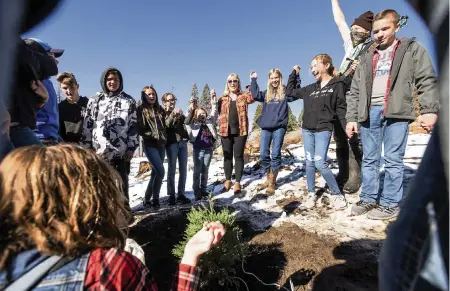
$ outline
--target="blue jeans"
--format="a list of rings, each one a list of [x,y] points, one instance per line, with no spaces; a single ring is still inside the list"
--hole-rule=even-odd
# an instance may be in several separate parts
[[[11,141],[15,148],[21,147],[25,146],[36,145],[44,146],[40,139],[36,137],[35,133],[28,127],[20,126],[14,126],[10,128],[10,137]]]
[[[333,195],[337,195],[341,194],[340,190],[333,174],[326,163],[327,154],[330,142],[332,131],[328,131],[314,132],[306,129],[302,129],[302,136],[304,144],[306,163],[306,175],[308,192],[315,192],[315,168],[317,168],[328,185]]]
[[[206,191],[207,184],[208,180],[208,172],[212,157],[213,152],[212,148],[206,149],[194,149],[193,153],[194,163],[193,186],[194,193],[195,197],[200,197],[202,191]]]
[[[187,146],[187,141],[180,141],[166,146],[166,150],[168,161],[168,168],[167,187],[168,195],[175,198],[175,177],[177,161],[178,160],[179,171],[178,188],[178,196],[185,194],[185,189],[187,170],[187,161],[188,157]]]
[[[379,198],[380,205],[388,207],[394,207],[398,205],[403,195],[403,182],[404,168],[403,159],[405,154],[409,129],[409,120],[387,119],[383,117],[383,106],[372,106],[369,115],[369,120],[361,124],[360,132],[363,149],[362,174],[362,190],[360,196],[361,200],[368,203],[376,203]],[[379,193],[380,164],[382,145],[384,145],[385,175],[383,189],[380,197]]]
[[[446,161],[441,150],[448,151],[440,144],[438,124],[434,129],[421,163],[403,202],[397,219],[390,228],[380,253],[379,260],[379,290],[391,291],[402,290],[448,290],[449,281],[448,270],[448,247],[449,229],[448,225],[449,197],[447,177],[444,165]]]
[[[145,202],[147,202],[152,198],[152,202],[159,202],[159,195],[163,179],[165,174],[165,170],[163,165],[165,154],[165,148],[163,147],[159,148],[155,147],[145,147],[144,151],[148,159],[152,166],[152,171],[150,180],[146,190],[145,197]]]
[[[265,130],[264,129],[261,131],[260,146],[260,155],[261,165],[265,172],[271,167],[272,172],[276,172],[281,166],[281,149],[283,144],[286,128],[277,128],[279,129]],[[270,147],[272,143],[272,152],[270,156]]]

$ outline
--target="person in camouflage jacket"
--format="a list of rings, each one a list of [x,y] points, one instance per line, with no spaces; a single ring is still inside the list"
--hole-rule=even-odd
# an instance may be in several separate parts
[[[102,92],[98,93],[90,99],[87,106],[83,129],[82,143],[84,147],[94,150],[97,154],[101,156],[117,170],[122,178],[124,191],[128,200],[128,174],[127,165],[131,159],[139,143],[138,139],[137,124],[136,101],[129,95],[123,91],[123,78],[121,72],[115,68],[108,68],[102,73],[101,80]]]

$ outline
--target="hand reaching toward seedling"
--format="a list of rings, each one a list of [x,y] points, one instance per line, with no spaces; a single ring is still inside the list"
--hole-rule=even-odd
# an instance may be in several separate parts
[[[199,256],[209,251],[215,246],[219,244],[226,232],[224,226],[218,221],[214,222],[206,222],[203,224],[203,228],[199,231],[187,242],[184,253],[181,263],[192,266],[196,266]]]

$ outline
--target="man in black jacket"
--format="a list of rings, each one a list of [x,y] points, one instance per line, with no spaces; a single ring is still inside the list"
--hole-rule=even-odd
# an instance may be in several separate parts
[[[58,106],[59,108],[59,135],[65,142],[80,143],[81,141],[83,130],[84,115],[86,110],[89,99],[79,95],[79,85],[74,74],[67,72],[63,72],[57,76],[56,80],[59,82],[61,90],[66,97],[66,99],[60,102]]]

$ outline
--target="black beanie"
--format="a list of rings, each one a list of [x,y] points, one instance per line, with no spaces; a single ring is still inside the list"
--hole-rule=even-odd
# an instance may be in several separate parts
[[[368,11],[362,14],[357,18],[353,21],[352,26],[355,25],[361,26],[362,27],[367,30],[372,31],[372,27],[374,16],[373,12],[372,11]]]

